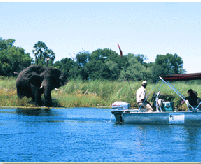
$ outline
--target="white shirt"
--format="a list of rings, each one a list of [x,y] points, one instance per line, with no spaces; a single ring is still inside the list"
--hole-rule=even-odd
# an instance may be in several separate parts
[[[137,91],[137,103],[141,103],[143,98],[144,100],[146,97],[146,90],[142,85]]]

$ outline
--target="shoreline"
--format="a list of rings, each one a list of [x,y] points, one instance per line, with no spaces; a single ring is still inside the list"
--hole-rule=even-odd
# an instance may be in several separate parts
[[[0,110],[3,109],[31,109],[29,110],[34,109],[40,109],[44,110],[55,109],[62,109],[77,108],[94,108],[107,109],[111,109],[111,106],[103,106],[89,107],[48,107],[42,106],[38,107],[40,106],[36,107],[24,106],[0,106]]]
[[[126,81],[118,82],[120,81],[103,81],[99,80],[93,81],[88,81],[84,82],[79,80],[75,81],[72,80],[67,83],[67,85],[63,86],[57,90],[52,90],[51,94],[53,106],[49,108],[56,108],[60,109],[64,108],[87,107],[92,108],[90,107],[99,108],[111,108],[112,103],[117,101],[121,101],[130,103],[130,107],[137,107],[136,93],[137,89],[141,86],[141,83],[137,81],[130,82]],[[37,107],[36,108],[30,98],[25,97],[20,100],[17,96],[16,83],[14,78],[10,78],[6,79],[0,79],[0,109],[5,108],[11,109],[15,108],[28,109],[49,109],[43,106]],[[161,82],[157,84],[150,83],[147,87],[147,93],[151,93],[148,98],[148,102],[152,103],[152,98],[153,93],[158,91],[159,87],[162,95],[166,96],[171,95],[173,98],[169,101],[174,102],[174,108],[183,110],[187,110],[187,105],[181,105],[181,98],[173,91],[167,86]],[[177,82],[173,83],[174,87],[178,89],[184,97],[187,96],[187,90],[192,89],[196,91],[199,97],[201,97],[201,90],[199,89],[201,86],[201,80],[193,82]],[[41,101],[43,105],[44,99],[42,94],[42,99]]]

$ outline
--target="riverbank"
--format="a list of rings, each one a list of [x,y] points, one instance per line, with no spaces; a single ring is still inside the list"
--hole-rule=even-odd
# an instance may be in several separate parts
[[[136,93],[137,89],[141,86],[141,82],[123,82],[113,81],[115,82],[107,81],[91,81],[83,82],[78,80],[76,81],[69,81],[69,83],[58,90],[52,90],[52,101],[54,107],[92,107],[107,106],[111,106],[112,103],[116,101],[125,101],[130,103],[132,107],[137,107],[136,98]],[[25,97],[22,99],[18,99],[17,94],[15,83],[16,78],[0,77],[0,106],[15,106],[30,107],[34,107],[34,104],[30,101],[32,100]],[[150,94],[148,101],[151,101],[152,96],[154,91],[156,92],[160,90],[163,95],[171,95],[175,98],[172,100],[177,108],[185,110],[187,105],[180,105],[181,99],[176,93],[169,88],[166,84],[162,84],[162,82],[158,82],[155,86],[155,84],[148,83],[147,90],[147,94]],[[192,89],[197,92],[199,97],[201,97],[201,81],[197,80],[198,81],[186,82],[174,82],[173,84],[176,88],[182,95],[187,96],[187,90]]]

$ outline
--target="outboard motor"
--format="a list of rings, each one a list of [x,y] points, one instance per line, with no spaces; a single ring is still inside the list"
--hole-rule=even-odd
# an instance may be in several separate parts
[[[121,110],[112,110],[111,113],[115,116],[116,120],[117,125],[118,124],[122,124],[123,122],[122,115],[123,111]]]
[[[122,112],[123,114],[124,110],[126,110],[130,109],[130,104],[126,102],[114,102],[112,105],[112,109],[111,113],[115,116],[116,120],[116,123],[119,124],[123,123]]]

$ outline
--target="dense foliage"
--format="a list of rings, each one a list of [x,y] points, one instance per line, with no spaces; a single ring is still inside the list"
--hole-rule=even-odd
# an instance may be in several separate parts
[[[14,39],[10,39],[4,40],[1,38],[0,39],[0,76],[12,76],[13,74],[13,72],[18,72],[22,70],[22,69],[27,67],[31,64],[32,60],[29,53],[25,53],[25,51],[23,48],[14,46],[13,45],[15,41]]]
[[[65,58],[60,61],[55,62],[54,66],[60,69],[67,75],[69,79],[96,80],[108,80],[113,81],[117,80],[122,81],[132,81],[145,80],[153,82],[157,82],[156,81],[160,75],[177,74],[185,73],[185,70],[183,68],[183,59],[176,54],[157,55],[155,62],[146,63],[147,58],[142,54],[137,55],[130,53],[121,57],[117,52],[111,50],[107,48],[104,49],[97,49],[91,53],[83,51],[84,52],[79,52],[76,56],[76,60],[71,59],[69,58]]]
[[[121,56],[116,52],[108,48],[102,49],[97,49],[91,53],[87,51],[82,51],[77,54],[75,59],[67,58],[63,58],[62,60],[54,62],[55,58],[55,54],[52,50],[48,48],[44,42],[40,41],[33,45],[33,52],[35,59],[31,58],[29,53],[25,53],[24,49],[13,45],[15,41],[14,39],[9,39],[5,40],[0,37],[0,76],[12,76],[14,72],[18,72],[32,64],[55,67],[61,69],[69,79],[76,80],[76,79],[85,81],[88,80],[104,80],[117,81],[115,80],[124,81],[132,81],[145,80],[153,82],[157,80],[160,75],[174,74],[181,73],[185,73],[185,70],[183,68],[183,59],[176,54],[157,55],[154,62],[147,63],[146,61],[147,57],[142,54],[136,54],[131,53]]]

